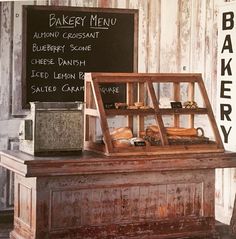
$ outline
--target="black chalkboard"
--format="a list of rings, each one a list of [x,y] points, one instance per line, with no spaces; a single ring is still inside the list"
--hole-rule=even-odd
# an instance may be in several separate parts
[[[84,101],[84,72],[133,72],[137,71],[137,40],[138,10],[120,9],[95,8],[62,7],[48,6],[23,6],[23,47],[22,92],[23,108],[28,108],[29,102],[34,101],[59,102],[78,101]],[[124,85],[119,84],[111,86],[116,88],[116,94],[103,89],[103,98],[105,103],[124,101],[126,92]]]

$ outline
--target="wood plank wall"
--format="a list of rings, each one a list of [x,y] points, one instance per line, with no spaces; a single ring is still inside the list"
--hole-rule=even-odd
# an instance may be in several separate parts
[[[217,6],[227,1],[225,0],[136,0],[36,0],[34,1],[25,1],[0,2],[0,70],[0,149],[8,149],[17,146],[19,121],[28,112],[21,109],[21,93],[22,41],[22,5],[54,5],[67,6],[90,7],[102,7],[139,9],[138,72],[201,72],[204,78],[208,93],[214,109],[215,109],[216,83],[216,65],[217,31]],[[9,208],[12,206],[9,186],[9,173],[0,167],[0,211]]]

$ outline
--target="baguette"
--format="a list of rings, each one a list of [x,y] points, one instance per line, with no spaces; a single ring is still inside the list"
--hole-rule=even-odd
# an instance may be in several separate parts
[[[198,134],[198,129],[192,128],[174,127],[166,127],[166,132],[168,136],[197,136]],[[159,133],[159,127],[156,125],[149,125],[146,130],[146,135],[150,135],[149,136]]]
[[[193,128],[183,128],[179,127],[181,128],[177,127],[167,127],[166,130],[168,136],[197,136],[197,129]]]

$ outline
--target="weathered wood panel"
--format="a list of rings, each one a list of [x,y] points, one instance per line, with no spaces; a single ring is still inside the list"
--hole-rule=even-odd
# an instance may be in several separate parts
[[[15,116],[25,115],[29,112],[25,110],[22,110],[22,91],[21,93],[22,85],[22,77],[21,79],[22,73],[22,28],[23,14],[22,9],[23,5],[32,5],[34,1],[22,1],[18,2],[14,2],[13,12],[14,10],[13,19],[13,40],[14,38],[13,44],[12,55],[13,59],[12,60],[12,115]]]
[[[11,85],[11,77],[12,69],[11,71],[12,57],[11,47],[12,41],[12,30],[11,26],[12,18],[12,7],[11,9],[12,3],[10,2],[3,2],[1,8],[1,24],[0,28],[1,34],[1,38],[0,51],[1,59],[0,80],[0,120],[4,120],[9,118],[10,117],[11,101],[11,93],[10,89]]]
[[[66,238],[74,236],[74,238],[110,238],[114,237],[137,238],[145,238],[149,236],[157,236],[162,239],[171,234],[171,238],[178,238],[193,235],[199,236],[214,233],[214,170],[194,170],[186,171],[162,172],[135,172],[131,174],[105,173],[98,175],[91,174],[87,175],[28,178],[16,175],[15,190],[16,195],[15,202],[15,213],[14,230],[11,237],[16,239],[19,235],[24,237],[41,238],[48,236],[52,238]]]
[[[11,117],[11,113],[12,95],[14,95],[15,91],[11,92],[12,81],[12,77],[14,78],[12,71],[12,67],[14,54],[12,52],[12,46],[14,37],[12,37],[13,32],[12,27],[13,10],[12,5],[14,3],[7,2],[3,3],[0,3],[1,18],[0,21],[0,73],[0,149],[11,149],[11,141],[16,141],[18,134],[19,120],[15,119],[15,120],[10,119]],[[0,168],[0,210],[12,209],[12,194],[13,190],[12,185],[13,174],[6,169]],[[20,92],[16,93],[20,95]]]
[[[160,52],[160,72],[178,72],[179,50],[179,40],[180,42],[179,35],[179,15],[178,8],[179,10],[178,1],[174,0],[167,1],[163,0],[161,2],[161,28],[160,47],[161,51]]]
[[[160,39],[161,21],[160,16],[161,18],[161,0],[157,0],[155,1],[149,1],[148,6],[148,20],[147,28],[148,26],[147,32],[148,30],[147,40],[147,44],[146,48],[147,54],[147,58],[148,63],[146,69],[147,67],[147,72],[160,72],[160,43],[159,45]]]

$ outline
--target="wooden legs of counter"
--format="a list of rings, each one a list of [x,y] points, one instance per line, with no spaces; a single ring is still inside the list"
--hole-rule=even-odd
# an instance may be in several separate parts
[[[17,239],[36,238],[36,222],[37,206],[36,201],[37,203],[36,192],[36,187],[37,179],[35,178],[26,178],[15,174],[14,197],[14,228],[10,235],[10,239]]]
[[[145,172],[89,175],[81,176],[58,176],[50,177],[26,178],[19,175],[15,175],[15,194],[14,229],[11,233],[11,239],[36,239],[51,238],[55,239],[62,238],[80,239],[91,238],[95,239],[116,238],[184,238],[190,237],[209,238],[214,238],[214,188],[215,182],[214,169],[209,170],[189,170],[157,172]]]

